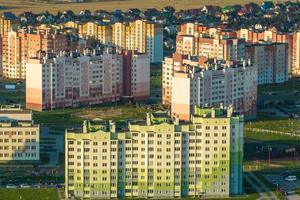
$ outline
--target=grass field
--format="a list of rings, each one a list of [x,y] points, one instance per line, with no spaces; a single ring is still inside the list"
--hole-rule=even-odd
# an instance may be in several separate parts
[[[272,130],[276,131],[287,132],[292,133],[299,130],[300,128],[300,124],[299,120],[291,119],[267,119],[265,120],[257,121],[246,123],[245,126],[247,128],[254,128]]]
[[[300,91],[300,80],[298,79],[292,79],[287,82],[278,84],[274,84],[262,85],[258,86],[258,91],[259,93],[270,92],[287,92]]]
[[[248,139],[258,140],[263,141],[268,141],[281,144],[295,145],[299,145],[299,141],[298,137],[295,137],[286,135],[270,133],[261,132],[249,131],[244,131],[244,136]]]
[[[0,199],[7,200],[54,200],[58,200],[57,190],[55,189],[0,189]],[[247,194],[247,195],[238,197],[226,198],[221,199],[223,200],[253,200],[257,199],[258,195],[255,191],[247,186],[245,189]],[[200,198],[185,198],[185,200],[195,200]],[[63,196],[64,195],[62,190],[60,190],[61,196]],[[134,198],[134,200],[139,200],[138,198]],[[212,200],[220,200],[218,199],[209,199]],[[130,198],[126,198],[126,199],[131,200]],[[165,199],[160,199],[163,200]]]
[[[7,200],[58,200],[58,197],[56,189],[0,189],[0,199]]]
[[[150,84],[151,90],[160,89],[162,88],[162,66],[160,65],[152,65],[151,68],[150,80]]]
[[[118,103],[116,104],[112,104],[92,107],[90,108],[71,108],[54,110],[52,111],[34,112],[34,115],[33,115],[35,122],[48,127],[60,130],[64,130],[64,128],[72,127],[81,125],[84,119],[92,119],[96,118],[113,120],[117,121],[129,119],[142,119],[146,117],[146,113],[155,110],[156,108],[147,107],[143,105],[125,104]]]
[[[10,91],[0,90],[0,104],[3,103],[3,104],[12,102],[20,104],[23,106],[25,105],[25,96],[24,92],[20,91]]]
[[[46,11],[55,12],[65,10],[72,10],[78,13],[80,10],[87,9],[94,11],[99,9],[112,11],[111,10],[119,9],[126,10],[130,8],[137,8],[141,9],[148,8],[155,8],[160,9],[168,5],[171,5],[177,9],[186,9],[197,8],[206,5],[217,5],[222,6],[226,5],[243,4],[250,2],[262,3],[263,0],[208,0],[151,0],[144,1],[138,0],[102,0],[97,2],[73,3],[64,3],[53,0],[43,0],[45,1],[37,0],[0,0],[1,10],[0,12],[11,11],[17,13],[21,13],[26,11],[39,12]],[[284,0],[276,0],[273,2],[284,2]]]

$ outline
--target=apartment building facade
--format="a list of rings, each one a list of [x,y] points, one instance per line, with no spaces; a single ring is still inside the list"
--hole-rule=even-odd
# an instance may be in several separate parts
[[[101,42],[101,43],[114,45],[125,50],[132,50],[148,54],[152,63],[161,62],[163,59],[163,27],[160,25],[141,20],[137,20],[126,24],[118,22],[113,24],[98,24],[95,22],[80,23],[74,22],[68,22],[64,24],[64,27],[67,27],[76,29],[81,37],[93,37]]]
[[[1,17],[0,18],[0,34],[2,37],[12,30],[16,30],[18,28],[19,24],[17,21],[17,20],[11,18]]]
[[[131,98],[133,97],[133,99],[139,101],[143,101],[148,99],[150,95],[150,60],[147,54],[138,53],[133,51],[123,51],[122,55],[123,59],[123,80],[122,84],[123,88],[123,97],[126,98],[126,97]]]
[[[185,56],[178,53],[172,58],[166,58],[163,64],[163,89],[162,87],[163,104],[167,106],[171,107],[171,115],[174,117],[178,117],[179,119],[189,121],[195,105],[202,107],[211,106],[216,106],[222,103],[225,107],[232,105],[235,111],[239,112],[250,118],[254,118],[256,114],[257,88],[257,67],[252,65],[250,61],[246,62],[234,61],[228,61],[212,59],[206,61],[202,58],[196,57],[183,57]]]
[[[65,186],[66,197],[89,198],[116,198],[129,197],[152,198],[167,198],[195,196],[205,198],[221,198],[242,193],[243,128],[243,116],[234,114],[230,108],[227,112],[222,109],[197,109],[190,123],[172,122],[166,113],[160,112],[148,114],[146,120],[131,123],[120,132],[113,122],[101,121],[85,121],[82,129],[66,130],[65,149]]]
[[[67,46],[67,40],[66,35],[47,31],[40,30],[36,32],[28,32],[22,29],[17,32],[13,31],[8,32],[3,38],[3,52],[2,65],[3,75],[5,78],[16,79],[25,79],[26,73],[26,63],[30,57],[35,57],[38,51],[57,52],[64,50]]]
[[[209,58],[213,58],[229,60],[240,60],[245,58],[245,47],[246,43],[244,39],[238,38],[230,38],[227,36],[216,34],[217,35],[200,34],[196,36],[192,35],[178,35],[176,39],[176,51],[183,54],[200,56],[204,56]]]
[[[290,33],[283,33],[279,32],[276,30],[264,30],[260,31],[248,29],[240,29],[237,33],[239,37],[245,38],[247,42],[255,43],[260,41],[273,42],[283,43],[287,43],[288,47],[288,56],[289,74],[296,76],[299,76],[300,72],[300,59],[299,42],[300,34],[298,31]]]
[[[125,96],[136,100],[144,100],[149,97],[150,85],[149,87],[150,77],[150,63],[149,58],[146,54],[124,53],[118,53],[113,50],[86,49],[83,54],[76,52],[60,52],[60,54],[45,54],[41,52],[38,57],[30,59],[27,65],[27,77],[35,77],[35,79],[26,78],[26,107],[30,109],[42,111],[43,110],[68,107],[75,107],[79,106],[99,104],[107,102],[115,102],[120,100],[123,95],[124,82],[128,84],[125,86],[130,88],[126,92]],[[130,69],[130,76],[123,75],[124,69]],[[130,61],[123,62],[123,58]]]
[[[18,161],[33,162],[39,161],[40,156],[39,153],[39,138],[40,130],[39,125],[34,123],[32,119],[32,112],[28,110],[23,110],[18,106],[2,106],[0,109],[0,162],[13,162]]]
[[[136,50],[139,52],[148,54],[152,63],[161,62],[163,59],[163,28],[160,24],[156,24],[141,20],[136,20],[128,24],[120,23],[116,23],[112,25],[112,44],[113,44],[124,49],[131,50]]]
[[[288,44],[286,43],[261,42],[260,42],[256,43],[251,43],[246,46],[246,59],[250,59],[252,61],[253,65],[257,66],[258,74],[257,84],[259,85],[277,83],[282,83],[287,81],[289,77],[289,63],[288,59],[289,55]]]
[[[291,62],[290,67],[291,74],[295,76],[299,76],[300,74],[300,31],[296,31],[298,32],[293,33],[293,41],[291,45],[289,42],[289,51],[291,55],[290,58]]]
[[[111,45],[112,39],[112,28],[111,26],[95,22],[90,22],[82,23],[71,21],[70,21],[63,24],[63,28],[72,28],[76,30],[77,30],[79,36],[82,37],[91,37],[95,39],[100,41],[103,44],[107,45]]]
[[[299,76],[300,72],[300,47],[299,43],[300,39],[300,31],[288,32],[280,32],[275,29],[277,28],[269,29],[260,29],[256,30],[255,28],[243,28],[239,30],[227,30],[220,27],[212,27],[204,26],[200,24],[191,23],[187,23],[180,26],[180,30],[178,35],[186,35],[196,37],[202,34],[207,35],[215,36],[216,35],[221,35],[230,38],[241,38],[245,39],[249,43],[256,43],[261,41],[279,43],[288,43],[288,55],[289,75]]]
[[[3,37],[9,32],[12,30],[16,30],[18,28],[19,24],[16,20],[12,18],[8,18],[4,16],[3,16],[1,17],[0,18],[0,75],[3,75],[2,62],[2,58],[3,46],[2,48],[3,41]]]

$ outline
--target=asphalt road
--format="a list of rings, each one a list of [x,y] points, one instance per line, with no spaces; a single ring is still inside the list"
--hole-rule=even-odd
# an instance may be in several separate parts
[[[297,181],[293,182],[291,182],[285,181],[283,177],[279,175],[275,174],[277,175],[272,174],[269,174],[265,175],[265,178],[271,183],[277,182],[279,184],[279,188],[283,188],[288,191],[294,191],[292,190],[300,188],[300,180],[298,179]],[[300,200],[300,196],[296,194],[290,194],[285,197],[289,200]]]

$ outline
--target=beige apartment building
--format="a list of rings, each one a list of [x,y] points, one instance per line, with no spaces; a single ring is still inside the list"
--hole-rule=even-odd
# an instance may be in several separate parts
[[[86,49],[82,54],[78,52],[60,52],[59,54],[42,52],[34,58],[29,59],[27,64],[26,87],[26,108],[40,111],[45,110],[58,108],[71,107],[86,106],[108,102],[114,102],[118,101],[123,97],[138,101],[147,100],[150,94],[150,60],[147,54],[143,54],[132,52],[118,52],[114,49]],[[33,80],[29,77],[35,77]]]
[[[289,60],[288,62],[289,55],[288,44],[284,43],[266,42],[261,41],[256,43],[247,44],[246,49],[246,59],[250,59],[252,61],[253,65],[257,66],[258,73],[258,77],[257,81],[258,85],[277,83],[282,83],[287,81],[289,77]]]
[[[9,19],[4,17],[0,17],[0,33],[1,37],[2,37],[12,30],[16,30],[18,28],[19,24],[15,19]]]
[[[176,39],[176,51],[183,54],[200,56],[204,56],[209,58],[213,58],[229,60],[240,60],[245,58],[245,47],[246,43],[244,39],[236,38],[230,38],[226,36],[220,35],[212,35],[202,34],[196,37],[191,35],[178,35]]]
[[[161,62],[163,58],[163,27],[160,25],[141,20],[137,20],[126,24],[120,23],[116,23],[112,25],[112,44],[125,49],[130,50],[136,50],[139,52],[148,54],[150,58],[151,62]]]
[[[76,29],[81,37],[92,37],[98,40],[102,43],[115,45],[115,46],[125,50],[132,50],[148,54],[152,63],[159,62],[163,61],[163,28],[161,25],[142,20],[137,20],[126,24],[118,22],[110,25],[99,24],[95,22],[88,22],[84,23],[74,22],[68,22],[64,24],[64,27],[67,27]]]
[[[290,52],[292,53],[291,58],[291,70],[293,75],[300,76],[300,31],[293,33],[293,38],[292,47],[289,47],[292,45],[288,45],[290,46],[288,47],[293,49]]]
[[[243,127],[244,117],[233,112],[232,107],[227,110],[219,108],[208,108],[202,109],[196,108],[190,123],[182,123],[177,120],[173,122],[165,112],[148,113],[146,120],[134,121],[121,127],[116,126],[115,122],[100,120],[84,121],[82,128],[66,130],[65,149],[65,192],[67,198],[100,198],[104,199],[129,197],[146,198],[162,198],[166,199],[183,197],[212,198],[218,199],[240,194],[243,192],[242,164],[243,160]]]
[[[82,37],[91,37],[98,40],[102,43],[108,45],[112,44],[112,27],[108,25],[100,24],[102,23],[92,22],[81,23],[77,22],[70,21],[63,24],[64,29],[65,28],[72,28],[76,30],[77,30],[79,36]]]
[[[2,106],[0,109],[0,162],[23,161],[39,161],[40,156],[39,154],[40,150],[39,145],[40,133],[40,129],[39,125],[35,124],[32,119],[32,112],[28,110],[24,110],[20,108],[20,106],[15,105],[13,106]]]
[[[17,30],[19,23],[14,19],[7,18],[2,16],[1,18],[0,16],[0,75],[3,75],[2,64],[2,56],[3,48],[2,43],[3,45],[3,39],[5,35],[12,30]]]
[[[176,38],[176,52],[187,55],[204,56],[208,58],[212,58],[228,60],[238,60],[245,59],[245,46],[246,44],[245,39],[237,38],[235,34],[230,34],[229,32],[225,32],[218,28],[210,28],[200,25],[192,23],[182,24]]]
[[[252,65],[249,61],[228,61],[213,59],[207,59],[205,62],[205,58],[197,57],[185,56],[175,52],[173,58],[165,58],[163,65],[163,82],[162,87],[163,104],[167,106],[171,107],[171,115],[180,119],[189,121],[191,114],[193,114],[195,105],[200,107],[215,106],[222,104],[226,107],[232,105],[235,111],[242,113],[247,117],[252,118],[256,116],[257,88],[257,67]]]
[[[260,31],[261,30],[245,29],[240,29],[237,33],[238,36],[246,39],[246,41],[250,42],[254,42],[254,43],[262,40],[268,42],[270,42],[287,43],[288,57],[289,70],[289,74],[295,76],[299,76],[300,74],[300,32],[298,31],[286,33],[279,32],[275,29],[268,30],[264,30]]]

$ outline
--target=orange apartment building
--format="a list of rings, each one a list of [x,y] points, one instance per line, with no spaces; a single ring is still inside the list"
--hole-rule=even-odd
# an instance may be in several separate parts
[[[2,68],[2,46],[3,38],[8,32],[12,30],[16,30],[18,28],[19,24],[15,19],[11,19],[3,17],[1,17],[0,20],[0,74],[1,76],[3,71]]]
[[[2,71],[5,78],[16,79],[25,79],[26,71],[26,63],[30,57],[35,57],[38,51],[57,52],[64,50],[67,46],[67,39],[65,35],[54,32],[47,30],[39,30],[35,32],[30,32],[22,29],[17,32],[13,31],[8,32],[8,34],[3,36],[3,62],[2,60],[3,67]]]

